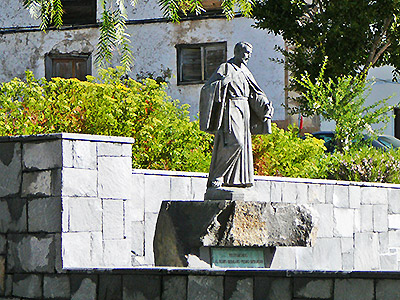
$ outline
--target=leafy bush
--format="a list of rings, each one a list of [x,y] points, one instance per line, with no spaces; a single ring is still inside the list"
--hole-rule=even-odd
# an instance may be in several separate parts
[[[304,140],[298,137],[298,128],[294,127],[289,128],[287,131],[277,128],[276,124],[273,123],[272,134],[257,136],[253,138],[254,165],[256,174],[260,175],[294,177],[300,177],[313,178],[318,177],[319,169],[319,161],[324,155],[324,142],[310,136]]]
[[[319,177],[338,180],[371,182],[394,183],[400,183],[400,152],[395,150],[385,151],[371,147],[366,147],[366,146],[356,150],[354,149],[342,153],[336,152],[321,162]]]
[[[142,168],[191,171],[207,171],[211,159],[212,136],[200,131],[198,122],[190,122],[186,105],[180,106],[178,101],[173,101],[167,97],[164,87],[153,80],[149,79],[139,83],[131,79],[120,79],[120,70],[109,69],[101,72],[101,78],[88,77],[88,82],[82,82],[76,79],[67,79],[55,78],[49,81],[42,79],[36,79],[30,71],[26,72],[26,80],[14,79],[10,82],[0,84],[0,135],[24,135],[63,132],[133,137],[135,141],[133,148],[133,168]]]
[[[298,108],[294,108],[291,112],[296,113],[300,112],[304,115],[319,115],[324,119],[330,121],[334,121],[336,126],[335,130],[336,134],[337,149],[340,151],[348,150],[351,146],[358,148],[359,144],[363,137],[363,131],[367,130],[372,131],[371,125],[376,124],[386,124],[390,119],[388,112],[393,110],[392,106],[387,105],[387,99],[380,100],[371,105],[365,106],[366,96],[370,90],[370,86],[366,80],[364,75],[350,76],[342,76],[334,80],[330,78],[325,79],[324,73],[328,59],[325,59],[318,78],[314,79],[307,73],[300,78],[295,80],[303,89],[301,95],[302,99],[301,104]]]

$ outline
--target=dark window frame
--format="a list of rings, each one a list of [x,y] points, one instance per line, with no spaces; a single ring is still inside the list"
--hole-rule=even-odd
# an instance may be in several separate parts
[[[86,75],[91,75],[92,73],[92,57],[91,53],[82,53],[80,54],[49,54],[45,56],[45,76],[47,80],[52,80],[50,79],[56,77],[60,77],[59,75],[55,74],[55,72],[54,65],[57,60],[64,60],[73,62],[82,61],[86,62]],[[70,74],[73,76],[69,77],[70,78],[77,78],[74,74]],[[73,65],[72,70],[74,70],[74,66]]]
[[[400,139],[400,108],[396,108],[398,107],[394,108],[394,136],[399,139]]]
[[[223,49],[223,58],[221,63],[226,62],[227,58],[227,41],[221,42],[204,43],[190,44],[178,44],[175,46],[177,51],[177,85],[186,85],[201,84],[206,82],[208,78],[206,78],[206,70],[207,66],[206,61],[206,48],[211,49],[219,46],[222,51]],[[183,77],[183,62],[182,64],[183,56],[182,52],[186,49],[200,49],[201,53],[201,80],[184,80]]]

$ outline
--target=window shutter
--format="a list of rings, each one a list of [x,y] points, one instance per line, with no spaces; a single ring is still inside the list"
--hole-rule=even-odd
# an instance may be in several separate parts
[[[202,81],[202,72],[201,67],[202,69],[201,58],[201,48],[185,48],[181,50],[181,73],[180,71],[181,77],[181,81],[185,82],[188,81]]]
[[[210,46],[205,48],[205,80],[208,80],[215,71],[219,66],[222,63],[226,61],[226,51],[225,47],[217,46]]]

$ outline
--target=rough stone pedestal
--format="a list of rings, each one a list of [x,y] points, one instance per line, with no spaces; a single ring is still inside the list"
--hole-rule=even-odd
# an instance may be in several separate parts
[[[199,262],[198,266],[210,267],[210,263],[207,258],[208,249],[214,247],[261,247],[266,248],[280,246],[311,246],[311,233],[313,226],[311,213],[305,207],[287,203],[272,203],[247,201],[211,200],[213,201],[163,201],[157,222],[154,244],[155,265],[160,266],[168,266],[183,267],[190,266],[190,260]]]

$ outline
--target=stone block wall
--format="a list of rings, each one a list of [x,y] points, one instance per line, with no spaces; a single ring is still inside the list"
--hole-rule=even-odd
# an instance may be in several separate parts
[[[127,201],[131,199],[131,147],[132,139],[69,134],[55,134],[39,136],[17,137],[0,137],[0,296],[10,296],[30,299],[43,298],[70,298],[70,277],[66,273],[67,268],[101,267],[105,264],[123,266],[131,266],[130,246],[125,219],[131,216],[125,210]],[[124,246],[126,251],[116,255]]]
[[[153,266],[153,236],[159,210],[162,200],[201,200],[205,192],[207,174],[131,169],[131,139],[67,134],[41,136],[0,138],[0,299],[239,299],[350,299],[390,299],[399,299],[397,286],[400,282],[399,272],[400,242],[400,185],[263,177],[256,177],[256,189],[260,201],[298,203],[312,210],[317,228],[312,247],[278,247],[273,259],[271,269],[287,271],[259,270],[182,270],[153,268],[141,269]]]
[[[362,183],[326,180],[302,179],[256,176],[255,188],[257,192],[259,201],[295,203],[311,209],[317,229],[313,241],[313,247],[278,247],[271,265],[271,269],[312,270],[366,270],[383,270],[392,271],[399,270],[400,252],[400,185],[371,183]],[[133,187],[141,202],[137,208],[143,216],[143,221],[145,225],[145,254],[150,256],[147,261],[152,263],[152,244],[157,215],[162,200],[201,200],[205,192],[207,174],[146,170],[133,170],[134,182],[141,182]]]
[[[62,202],[62,254],[63,268],[67,269],[82,268],[120,268],[132,266],[131,261],[131,250],[132,240],[137,236],[132,237],[131,223],[134,218],[131,212],[132,202],[132,145],[133,139],[92,136],[68,135],[63,134],[62,139],[62,180],[61,184]]]

